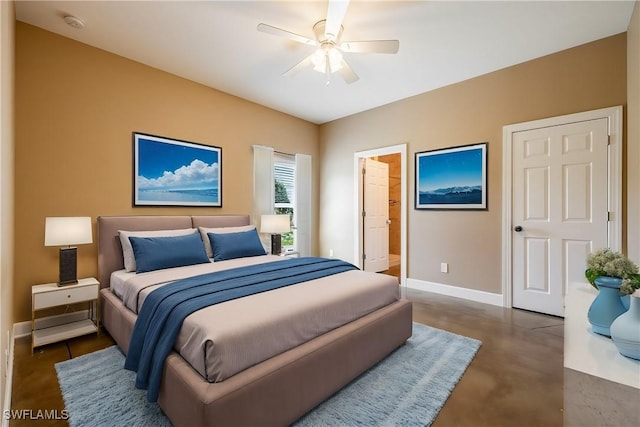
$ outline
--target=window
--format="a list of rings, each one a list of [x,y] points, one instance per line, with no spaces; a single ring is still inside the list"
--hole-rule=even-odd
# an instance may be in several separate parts
[[[275,196],[274,213],[279,214],[289,214],[292,225],[292,231],[282,234],[282,250],[295,250],[295,232],[293,223],[295,202],[295,156],[279,153],[274,153],[274,192]]]

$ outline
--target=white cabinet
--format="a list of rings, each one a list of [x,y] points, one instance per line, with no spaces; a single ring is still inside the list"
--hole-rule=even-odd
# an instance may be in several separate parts
[[[565,297],[564,365],[564,367],[568,368],[610,381],[640,389],[640,362],[636,360],[622,356],[611,339],[592,332],[587,316],[589,308],[598,293],[593,287],[586,283],[570,283],[568,293]]]
[[[77,284],[59,286],[55,283],[51,283],[32,286],[32,350],[36,347],[99,331],[99,293],[100,283],[94,278],[80,279]],[[44,327],[36,328],[36,312],[44,309],[78,303],[88,302],[88,318],[77,320],[71,322]]]

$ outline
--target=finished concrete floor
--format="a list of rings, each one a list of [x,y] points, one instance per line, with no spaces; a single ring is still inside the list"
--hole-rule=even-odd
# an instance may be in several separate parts
[[[482,341],[482,346],[439,414],[433,426],[563,426],[563,319],[516,309],[509,309],[418,291],[408,290],[407,297],[414,302],[413,317],[415,321]]]
[[[414,321],[482,340],[482,346],[435,421],[433,426],[563,426],[563,319],[514,309],[508,309],[420,291],[409,290],[406,297],[413,302],[413,315]],[[55,410],[61,411],[64,407],[54,367],[54,363],[114,345],[106,332],[78,338],[61,343],[44,346],[31,355],[30,338],[16,339],[12,396],[12,409]],[[24,421],[12,420],[10,426],[66,426],[66,421]]]

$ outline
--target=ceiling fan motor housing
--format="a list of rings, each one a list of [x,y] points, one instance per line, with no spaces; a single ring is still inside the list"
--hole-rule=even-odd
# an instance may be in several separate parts
[[[344,29],[342,25],[340,26],[340,30],[335,37],[326,37],[325,32],[326,20],[322,20],[313,25],[313,29],[316,39],[320,43],[329,42],[338,43]]]

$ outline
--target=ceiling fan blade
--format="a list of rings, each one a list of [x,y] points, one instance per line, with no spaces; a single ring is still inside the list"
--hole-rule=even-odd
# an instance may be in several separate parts
[[[359,78],[357,74],[351,69],[347,62],[343,59],[342,59],[341,63],[341,67],[338,71],[338,72],[342,77],[345,81],[345,82],[349,84],[359,80]]]
[[[287,38],[297,42],[309,45],[317,45],[316,41],[308,38],[285,30],[262,23],[257,26],[258,31],[266,33]]]
[[[310,55],[308,56],[285,72],[284,71],[283,76],[292,76],[298,73],[302,69],[307,67],[313,63],[311,61],[312,55]]]
[[[385,53],[394,54],[398,52],[399,48],[399,40],[371,40],[369,41],[350,41],[341,43],[339,47],[342,51],[350,53]]]
[[[325,36],[327,40],[336,41],[340,32],[346,11],[349,5],[349,0],[329,0],[325,28]]]

